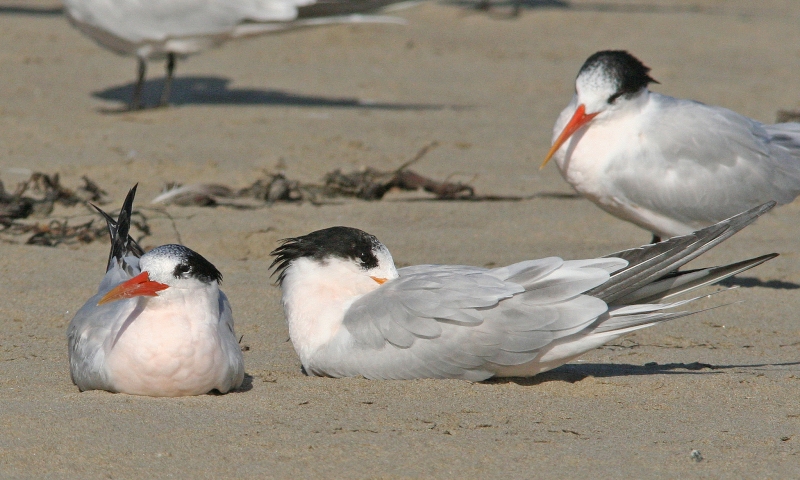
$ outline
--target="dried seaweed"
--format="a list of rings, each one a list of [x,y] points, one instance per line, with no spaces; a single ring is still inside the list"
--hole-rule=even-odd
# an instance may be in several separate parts
[[[424,190],[435,195],[435,199],[442,200],[470,199],[475,197],[474,188],[466,184],[435,181],[410,170],[405,169],[392,172],[385,172],[368,168],[364,170],[345,174],[338,169],[327,174],[325,178],[325,191],[327,195],[333,197],[337,196],[354,197],[366,200],[381,200],[388,191],[395,189],[410,191]]]
[[[18,184],[14,193],[8,193],[0,181],[0,240],[9,243],[20,243],[44,246],[70,245],[90,243],[95,240],[107,237],[107,229],[104,221],[96,218],[82,223],[72,223],[69,218],[48,218],[40,222],[27,220],[29,216],[47,217],[51,215],[56,204],[68,207],[83,205],[89,206],[87,202],[99,204],[105,203],[106,192],[95,182],[86,176],[82,176],[83,184],[74,191],[62,186],[58,173],[50,175],[34,171],[29,179]],[[138,212],[132,222],[142,237],[149,235],[150,229],[145,216]]]
[[[324,203],[326,199],[333,199],[347,197],[368,200],[381,200],[390,190],[421,191],[433,194],[432,200],[467,200],[476,201],[499,200],[521,200],[530,197],[486,195],[477,195],[471,185],[458,182],[438,181],[424,176],[407,168],[426,155],[429,151],[438,146],[438,142],[433,142],[420,149],[414,157],[393,171],[384,171],[368,168],[346,173],[338,169],[326,174],[322,184],[308,184],[289,179],[282,173],[265,173],[265,177],[257,180],[251,185],[237,191],[227,186],[216,184],[195,184],[183,186],[179,184],[168,184],[163,193],[154,199],[152,203],[201,206],[212,206],[223,205],[241,208],[254,208],[259,205],[243,203],[241,199],[256,199],[260,205],[278,202],[301,202],[306,201],[317,204]]]
[[[74,225],[70,224],[68,220],[60,220],[54,219],[47,222],[29,224],[16,222],[0,232],[4,236],[18,236],[31,234],[24,243],[32,245],[49,246],[56,246],[60,244],[72,245],[82,243],[89,243],[108,234],[106,226],[94,220]]]
[[[3,185],[0,181],[0,224],[5,225],[14,220],[26,218],[31,215],[46,216],[52,212],[55,204],[71,207],[88,201],[103,204],[106,193],[96,183],[85,176],[82,177],[84,184],[75,191],[69,189],[61,185],[59,173],[50,175],[34,171],[26,182],[19,183],[13,193],[7,193]]]
[[[778,110],[776,114],[776,123],[796,122],[800,122],[800,110]]]
[[[265,179],[259,179],[250,186],[238,191],[238,196],[243,197],[249,197],[265,201],[268,203],[283,202],[299,202],[305,200],[313,200],[320,191],[319,186],[311,185],[302,185],[300,182],[287,179],[283,173],[267,173]]]

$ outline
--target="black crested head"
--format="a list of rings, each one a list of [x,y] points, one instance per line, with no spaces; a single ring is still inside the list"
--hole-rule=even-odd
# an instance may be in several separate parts
[[[353,260],[359,262],[362,269],[367,270],[377,267],[379,262],[374,250],[381,244],[376,237],[358,229],[341,226],[337,226],[313,232],[301,237],[291,238],[281,240],[281,245],[269,254],[275,258],[270,267],[275,269],[273,275],[278,274],[277,284],[281,285],[285,277],[286,270],[294,260],[305,257],[321,262],[330,257]]]
[[[645,88],[651,83],[660,83],[648,75],[651,68],[646,66],[638,59],[626,51],[622,50],[607,50],[596,52],[587,59],[579,71],[578,76],[585,73],[600,69],[607,74],[617,87],[616,92],[608,98],[607,103],[612,104],[617,98],[634,94]]]
[[[214,281],[221,283],[222,279],[222,274],[215,266],[201,255],[185,246],[174,244],[168,244],[157,247],[147,254],[154,256],[161,256],[170,258],[177,263],[172,272],[172,276],[177,279],[184,278],[194,278],[204,283],[210,283]]]

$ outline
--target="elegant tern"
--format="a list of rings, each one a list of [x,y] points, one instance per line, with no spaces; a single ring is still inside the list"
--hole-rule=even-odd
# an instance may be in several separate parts
[[[629,332],[696,312],[671,310],[695,299],[675,301],[674,296],[719,281],[776,257],[775,253],[723,266],[680,272],[676,269],[736,233],[775,205],[771,202],[691,234],[595,259],[566,261],[556,257],[525,261],[501,268],[488,269],[468,266],[422,265],[396,269],[389,251],[376,237],[350,227],[333,227],[286,240],[272,253],[291,340],[307,375],[336,377],[359,376],[374,379],[452,378],[480,381],[495,376],[532,376],[556,367]]]
[[[71,378],[81,391],[97,389],[138,395],[159,396],[201,395],[216,390],[223,394],[242,385],[244,374],[243,357],[235,335],[231,309],[227,297],[218,289],[222,275],[209,261],[190,249],[180,245],[163,245],[145,253],[128,234],[136,186],[130,191],[116,221],[99,209],[107,222],[111,238],[111,248],[107,270],[97,293],[86,302],[71,321],[67,331]]]
[[[136,56],[138,60],[137,80],[129,107],[131,110],[142,108],[141,97],[148,60],[166,59],[166,75],[159,106],[168,104],[171,84],[177,59],[217,46],[232,39],[282,31],[289,29],[340,23],[403,23],[401,19],[375,15],[362,15],[367,12],[373,12],[401,0],[337,0],[323,1],[316,5],[317,0],[64,0],[66,16],[72,25],[102,46],[122,55]]]
[[[541,167],[554,157],[563,177],[578,192],[607,212],[652,232],[655,240],[684,234],[715,223],[754,206],[774,199],[779,204],[790,203],[800,192],[800,123],[763,124],[724,108],[650,92],[647,85],[656,81],[649,75],[649,68],[626,51],[601,51],[590,56],[581,68],[575,81],[576,93],[555,122],[552,147]]]

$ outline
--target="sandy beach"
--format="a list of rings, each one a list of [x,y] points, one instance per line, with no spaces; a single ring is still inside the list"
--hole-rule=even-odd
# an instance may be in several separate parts
[[[486,13],[462,3],[426,3],[397,13],[408,25],[347,25],[295,31],[234,42],[179,62],[170,108],[120,113],[133,88],[136,61],[104,50],[69,25],[55,1],[0,1],[0,178],[9,191],[33,172],[58,173],[64,186],[77,188],[85,174],[109,193],[104,209],[117,210],[129,188],[139,181],[137,202],[152,228],[144,247],[182,241],[219,267],[242,341],[247,375],[242,392],[174,399],[79,391],[70,381],[64,330],[77,309],[94,293],[104,272],[108,241],[52,248],[3,241],[0,253],[0,478],[21,478],[551,478],[793,478],[800,475],[800,225],[800,202],[780,207],[691,265],[706,266],[778,251],[782,256],[725,284],[740,287],[694,304],[699,308],[728,305],[632,334],[539,377],[472,383],[452,380],[378,381],[305,377],[289,340],[278,288],[271,283],[269,253],[280,239],[335,225],[354,226],[376,235],[390,249],[397,264],[444,263],[496,266],[538,257],[591,258],[647,243],[651,234],[608,215],[573,193],[553,165],[537,169],[549,146],[553,122],[572,96],[576,71],[591,53],[608,48],[629,50],[652,69],[654,91],[723,106],[764,122],[774,123],[777,110],[800,109],[800,13],[794,1],[648,0],[527,1],[519,18],[508,18],[508,4]],[[427,177],[471,183],[478,194],[530,197],[520,201],[446,202],[393,193],[380,201],[338,199],[321,205],[281,203],[260,208],[150,206],[166,183],[218,182],[242,189],[267,172],[284,171],[288,178],[315,183],[334,168],[395,170],[431,141],[439,144],[412,167]],[[145,97],[155,103],[164,79],[163,64],[151,62]],[[57,207],[51,217],[87,221],[94,216],[85,206]]]

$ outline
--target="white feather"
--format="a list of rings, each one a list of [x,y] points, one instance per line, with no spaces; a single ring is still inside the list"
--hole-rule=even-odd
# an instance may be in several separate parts
[[[599,112],[596,117],[573,134],[555,154],[554,158],[563,177],[574,189],[609,213],[664,237],[686,234],[768,201],[775,200],[779,204],[790,203],[800,192],[800,124],[765,125],[727,109],[650,92],[645,88],[634,96],[617,98],[613,105],[607,103],[609,87],[601,82],[589,82],[580,74],[576,83],[580,88],[570,103],[561,113],[554,127],[553,141],[558,137],[580,104],[586,105],[586,113]]]

